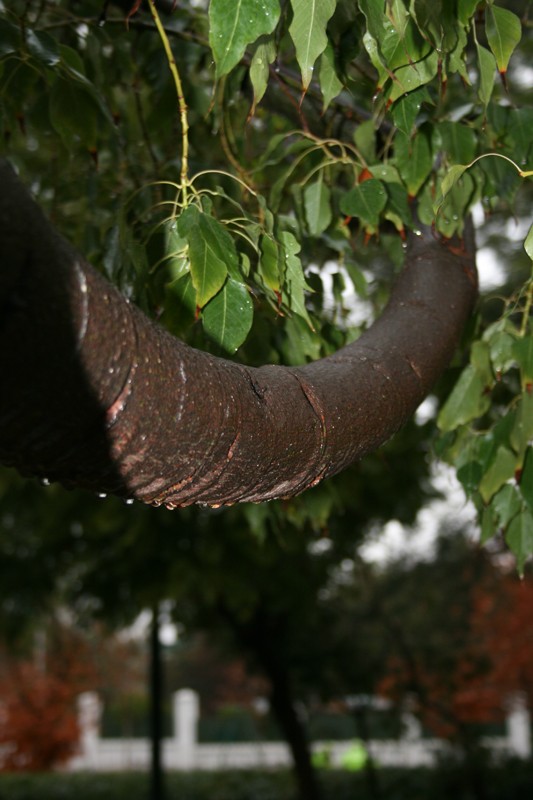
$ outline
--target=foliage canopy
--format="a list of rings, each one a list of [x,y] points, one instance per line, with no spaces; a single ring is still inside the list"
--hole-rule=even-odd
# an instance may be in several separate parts
[[[522,214],[531,158],[533,110],[527,99],[531,35],[521,3],[471,0],[369,0],[326,2],[260,0],[129,4],[84,0],[76,4],[16,2],[0,5],[0,109],[4,152],[28,180],[56,223],[129,296],[176,334],[215,353],[237,354],[243,362],[301,363],[328,353],[357,336],[363,324],[353,309],[356,294],[369,310],[380,307],[393,270],[402,262],[405,231],[423,222],[446,236],[462,232],[466,214],[475,205],[486,213]],[[440,454],[455,464],[460,480],[480,511],[484,539],[503,529],[521,567],[533,547],[533,476],[532,419],[533,350],[530,315],[533,287],[526,258],[500,301],[485,307],[475,330],[470,360],[440,412]],[[533,256],[533,235],[525,227],[525,250]]]

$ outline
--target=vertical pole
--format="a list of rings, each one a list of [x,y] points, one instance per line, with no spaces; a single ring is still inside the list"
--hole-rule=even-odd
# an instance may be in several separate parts
[[[162,756],[162,668],[161,647],[159,635],[159,607],[155,604],[152,614],[152,621],[150,629],[150,724],[151,746],[151,767],[150,800],[164,800],[164,792]]]

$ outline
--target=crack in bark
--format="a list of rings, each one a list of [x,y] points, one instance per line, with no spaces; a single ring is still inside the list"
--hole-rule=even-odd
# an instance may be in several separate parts
[[[333,355],[302,367],[248,367],[192,349],[158,327],[120,295],[57,234],[6,163],[0,163],[0,309],[12,302],[16,285],[19,302],[0,326],[0,375],[9,376],[0,393],[0,461],[30,474],[171,508],[196,502],[216,506],[242,501],[259,501],[294,495],[343,469],[390,438],[413,412],[451,359],[476,297],[475,263],[468,228],[465,241],[470,249],[437,240],[430,229],[410,240],[406,264],[381,315],[359,339]]]

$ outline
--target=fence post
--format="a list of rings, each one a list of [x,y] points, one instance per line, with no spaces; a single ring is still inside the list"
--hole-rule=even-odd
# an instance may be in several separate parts
[[[528,759],[531,755],[531,747],[530,716],[525,695],[521,692],[516,692],[509,698],[507,707],[508,711],[506,719],[506,724],[507,736],[509,743],[509,748],[513,754],[521,758]]]
[[[178,761],[181,769],[192,769],[195,765],[195,761],[197,738],[197,731],[199,715],[199,701],[198,694],[192,689],[183,689],[174,693],[173,700],[173,706],[174,744],[177,749]]]
[[[102,704],[97,692],[88,691],[81,693],[78,697],[78,722],[80,730],[80,755],[83,760],[85,768],[91,768],[95,769],[98,765],[98,746],[100,735],[100,725],[102,710]]]

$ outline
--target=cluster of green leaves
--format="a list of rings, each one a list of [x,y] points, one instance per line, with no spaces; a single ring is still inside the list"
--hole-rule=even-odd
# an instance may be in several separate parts
[[[401,232],[414,225],[409,201],[416,196],[420,220],[432,223],[439,182],[452,165],[464,164],[496,146],[520,164],[529,156],[531,110],[497,103],[494,74],[505,74],[522,29],[517,15],[488,0],[432,4],[422,0],[329,0],[321,3],[293,0],[283,6],[276,0],[244,0],[229,7],[223,0],[211,0],[207,14],[201,7],[176,9],[162,19],[173,55],[168,57],[150,15],[130,17],[128,31],[122,16],[109,15],[105,26],[95,24],[102,10],[98,0],[86,0],[83,16],[73,18],[65,3],[31,14],[31,3],[0,9],[0,93],[4,132],[10,154],[21,157],[19,135],[26,139],[25,163],[42,163],[41,150],[47,150],[47,165],[39,164],[43,197],[63,196],[71,226],[76,214],[89,257],[107,243],[104,266],[115,281],[145,307],[159,314],[172,331],[202,343],[198,328],[223,351],[233,353],[263,327],[257,311],[281,317],[285,344],[272,343],[267,353],[272,360],[310,359],[340,342],[324,325],[324,285],[307,274],[308,265],[334,258],[340,262],[337,284],[340,305],[344,286],[365,295],[364,256],[353,255],[356,238],[378,236],[384,223]],[[448,187],[436,225],[448,235],[461,230],[465,210],[480,196],[489,204],[502,194],[501,172],[489,163],[480,170],[464,172]],[[98,171],[79,170],[83,184],[75,189],[57,166],[89,150]],[[171,68],[181,76],[183,97],[171,81]],[[358,124],[339,131],[339,118],[346,116]],[[188,153],[183,119],[193,135]],[[113,199],[107,208],[94,202],[104,195]],[[208,125],[221,132],[216,145]],[[283,95],[289,96],[290,110],[282,106]],[[144,190],[129,200],[128,191]],[[227,166],[237,167],[232,179]]]
[[[242,0],[237,4],[211,0],[209,6],[180,4],[161,18],[173,58],[169,58],[147,3],[125,24],[129,3],[111,4],[101,25],[102,0],[83,0],[73,12],[68,1],[0,3],[0,146],[34,188],[60,228],[128,294],[177,334],[202,347],[240,356],[244,360],[298,363],[330,352],[358,334],[350,326],[345,296],[373,297],[368,283],[388,282],[392,267],[402,261],[402,237],[415,224],[411,200],[416,199],[418,218],[450,236],[461,232],[466,211],[479,200],[488,211],[512,207],[531,159],[533,111],[516,75],[531,55],[520,3],[491,0],[330,0],[316,4],[305,0]],[[493,384],[473,365],[485,404],[506,389],[509,407],[517,413],[526,394],[521,381],[495,380],[499,367],[492,365]],[[516,326],[510,301],[502,318],[474,348],[475,360],[499,328],[518,341],[530,342],[530,324]],[[485,512],[485,526],[510,526],[510,542],[517,541],[516,525],[525,525],[519,541],[528,542],[528,516]],[[495,453],[472,459],[459,446],[469,437],[453,433],[458,468],[473,460],[484,471],[500,461]],[[527,470],[527,449],[497,438],[497,443],[517,455],[515,470]],[[493,431],[484,407],[461,426],[484,414],[473,439]],[[478,158],[493,151],[518,164],[520,174],[501,158]],[[330,282],[320,270],[327,261],[337,263]],[[172,68],[182,81],[177,87]]]
[[[530,314],[533,297],[533,279],[530,279],[519,293],[506,301],[504,314],[484,331],[480,339],[473,344],[469,363],[462,372],[454,388],[440,412],[438,423],[443,434],[439,446],[442,453],[457,468],[457,475],[467,494],[474,502],[480,514],[482,540],[486,540],[496,532],[503,532],[507,542],[516,557],[520,572],[533,549],[533,333]],[[531,231],[526,241],[527,253],[533,258],[533,235]]]

